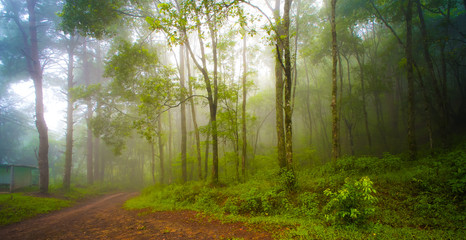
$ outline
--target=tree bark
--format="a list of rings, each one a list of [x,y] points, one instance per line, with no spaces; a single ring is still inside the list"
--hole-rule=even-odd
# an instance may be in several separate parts
[[[205,174],[204,179],[207,179],[208,175],[208,169],[209,151],[210,147],[209,142],[211,133],[210,135],[210,131],[211,132],[210,122],[209,120],[208,127],[207,125],[208,129],[206,136],[205,145],[206,145],[205,152]]]
[[[155,173],[155,154],[154,143],[152,142],[150,142],[151,148],[151,175],[153,184],[156,184]]]
[[[339,124],[337,102],[337,61],[338,63],[337,56],[337,44],[336,23],[335,16],[336,0],[331,0],[331,14],[332,48],[332,98],[331,102],[332,114],[332,160],[335,161],[339,158]]]
[[[426,126],[428,134],[429,142],[429,148],[432,154],[433,152],[433,136],[432,131],[431,116],[429,104],[430,100],[425,87],[421,72],[418,68],[416,68],[417,74],[418,72],[419,85],[421,89],[422,95],[423,93],[424,103],[424,109],[426,116]]]
[[[286,160],[285,141],[284,116],[284,112],[283,91],[284,87],[282,62],[281,58],[282,54],[283,44],[281,44],[280,37],[282,34],[282,29],[280,21],[280,0],[276,0],[275,4],[274,15],[275,20],[277,24],[277,38],[275,66],[275,74],[276,82],[275,86],[276,94],[275,100],[276,116],[277,145],[277,155],[279,166],[281,169],[287,166]]]
[[[426,61],[430,77],[434,91],[437,103],[440,109],[440,132],[442,140],[445,145],[446,139],[446,125],[445,118],[447,113],[446,109],[446,102],[440,90],[438,81],[437,77],[435,73],[433,61],[429,51],[429,44],[426,25],[424,19],[423,11],[422,10],[420,0],[416,0],[417,9],[420,22],[420,26],[422,38],[424,54],[425,61]]]
[[[172,181],[172,148],[173,138],[172,121],[172,117],[171,112],[172,111],[168,110],[168,122],[169,126],[168,145],[168,183],[171,183]]]
[[[284,27],[284,31],[285,35],[284,42],[285,78],[285,143],[286,159],[287,169],[292,171],[293,157],[293,150],[292,127],[292,74],[291,61],[290,38],[290,13],[292,0],[285,0],[283,21]]]
[[[97,137],[95,137],[94,140],[93,155],[94,153],[94,181],[98,181],[97,182],[101,181],[100,173],[101,171],[100,169],[101,167],[100,147],[100,139]]]
[[[312,138],[313,133],[312,124],[313,120],[312,122],[311,105],[310,94],[311,90],[311,86],[310,79],[308,71],[307,62],[308,61],[304,60],[305,70],[307,82],[307,91],[305,91],[306,95],[306,101],[305,99],[306,109],[306,115],[308,119],[309,135],[309,147],[312,147],[313,143]]]
[[[48,154],[49,143],[48,142],[48,130],[44,116],[43,89],[43,75],[42,68],[39,57],[39,53],[37,33],[36,16],[35,8],[36,4],[36,0],[27,0],[27,6],[29,17],[29,37],[30,45],[28,44],[30,52],[29,51],[29,56],[26,56],[28,63],[28,71],[34,83],[36,99],[35,98],[36,106],[36,125],[39,135],[39,148],[37,156],[38,157],[39,177],[39,184],[40,192],[44,193],[48,193],[49,177]],[[26,42],[27,42],[27,37],[23,36]]]
[[[195,136],[197,160],[198,160],[198,176],[199,180],[203,180],[202,171],[202,165],[201,146],[199,129],[197,121],[196,111],[194,103],[194,99],[191,97],[190,99],[191,111],[194,130]],[[188,77],[189,92],[190,96],[192,96],[193,96],[193,87],[191,81],[191,72],[189,59],[187,59],[187,63]]]
[[[185,67],[184,46],[182,45],[181,44],[179,52],[180,56],[180,71],[179,69],[180,77],[180,82],[181,94],[180,98],[181,102],[181,108],[180,106],[181,116],[181,157],[182,177],[182,181],[185,182],[187,181],[187,165],[186,167],[187,161],[187,141],[186,118],[186,107],[184,99],[185,97]]]
[[[356,50],[356,57],[359,67],[360,72],[361,92],[362,101],[363,101],[362,105],[364,121],[367,139],[368,139],[368,143],[370,150],[372,147],[372,140],[368,122],[368,115],[366,105],[366,97],[365,86],[364,63],[363,58],[361,61],[361,59],[358,52]]]
[[[212,179],[214,183],[218,183],[218,139],[217,124],[216,120],[217,116],[218,94],[218,67],[217,44],[217,39],[216,22],[209,21],[209,26],[212,44],[213,61],[214,65],[213,80],[213,95],[210,114],[211,113],[212,132],[213,162]],[[216,13],[214,11],[214,19]]]
[[[414,161],[417,157],[417,150],[415,130],[415,118],[414,87],[414,83],[413,66],[414,62],[412,54],[412,10],[413,4],[412,0],[407,0],[406,19],[406,49],[405,47],[407,62],[407,69],[408,91],[408,138],[409,158]]]
[[[92,114],[93,116],[92,108],[92,104],[90,99],[86,99],[87,109],[86,115],[87,131],[86,149],[87,151],[86,159],[87,165],[87,184],[93,184],[93,140],[91,124]],[[83,57],[84,79],[87,88],[90,84],[90,69],[88,56],[87,49],[87,39],[84,39],[83,50]]]
[[[210,117],[212,140],[212,153],[213,157],[212,162],[213,163],[212,170],[212,183],[218,183],[218,139],[217,124],[216,120],[217,116],[218,96],[218,73],[217,38],[217,33],[216,28],[215,21],[209,21],[208,26],[210,34],[211,39],[214,68],[213,71],[213,82],[211,82],[211,79],[208,73],[204,43],[202,38],[203,37],[198,37],[201,54],[201,63],[198,62],[196,57],[192,50],[188,39],[185,40],[185,43],[188,48],[191,58],[195,64],[197,68],[201,71],[206,85],[207,97],[209,105]],[[197,26],[198,35],[202,36],[202,31],[200,27],[200,21],[201,20],[197,19],[198,27]],[[216,19],[215,12],[210,16],[212,19]],[[186,35],[186,30],[184,30],[184,34]],[[194,7],[197,9],[197,6]]]
[[[74,103],[71,94],[71,90],[74,85],[74,77],[73,73],[74,67],[74,59],[75,39],[73,35],[71,35],[69,41],[67,48],[68,56],[67,83],[67,118],[66,125],[67,123],[66,134],[66,139],[65,162],[65,168],[63,180],[63,186],[65,190],[69,190],[71,181],[72,158],[73,146],[73,113],[74,109],[73,104]]]
[[[162,126],[161,122],[162,120],[160,114],[157,121],[158,125],[157,127],[158,129],[158,139],[159,153],[159,157],[160,163],[159,161],[160,167],[160,184],[163,184],[164,182],[164,153],[162,137]]]
[[[97,181],[103,181],[102,174],[102,168],[103,168],[102,164],[103,158],[102,160],[101,153],[100,136],[95,136],[94,141],[94,150],[93,148],[94,156],[94,180]],[[97,43],[96,48],[96,72],[95,72],[97,83],[102,83],[103,81],[103,65],[102,52],[100,43]],[[101,102],[98,98],[96,101],[96,107],[95,111],[97,116],[99,116],[102,112],[101,106]]]
[[[441,98],[441,104],[443,112],[443,118],[441,118],[441,127],[445,127],[444,128],[441,134],[442,140],[444,147],[449,146],[449,140],[448,138],[449,134],[449,130],[448,126],[449,122],[449,111],[447,87],[447,59],[445,51],[448,42],[449,36],[450,17],[451,11],[451,0],[447,0],[447,12],[446,16],[445,33],[445,40],[441,44],[440,54],[441,58]]]
[[[246,113],[247,95],[247,85],[246,87],[247,81],[247,33],[244,33],[243,38],[243,63],[242,92],[242,145],[242,153],[241,170],[243,181],[245,180],[246,170],[247,148],[247,130],[246,123],[247,117]]]

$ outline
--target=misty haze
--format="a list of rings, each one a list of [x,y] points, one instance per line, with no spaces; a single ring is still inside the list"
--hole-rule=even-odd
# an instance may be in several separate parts
[[[466,0],[97,0],[0,0],[0,239],[466,239]]]

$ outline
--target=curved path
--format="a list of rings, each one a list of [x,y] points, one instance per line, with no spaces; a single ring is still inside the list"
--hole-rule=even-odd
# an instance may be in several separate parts
[[[245,239],[272,239],[271,233],[255,231],[248,225],[240,223],[224,223],[205,217],[199,217],[197,212],[191,211],[178,211],[156,212],[126,210],[122,208],[123,203],[128,199],[137,195],[137,193],[116,193],[88,201],[73,207],[6,226],[0,227],[0,239],[4,240],[11,239],[82,239],[186,239],[230,239],[234,238]]]

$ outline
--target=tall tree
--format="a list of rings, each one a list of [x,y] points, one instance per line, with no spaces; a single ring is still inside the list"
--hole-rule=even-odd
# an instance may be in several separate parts
[[[38,5],[36,0],[27,0],[25,8],[27,9],[28,19],[27,26],[22,21],[24,18],[21,11],[24,9],[23,2],[19,2],[11,0],[4,0],[2,3],[9,13],[10,17],[15,23],[19,30],[23,45],[23,49],[20,50],[25,60],[28,74],[33,81],[35,90],[35,111],[36,125],[39,135],[39,146],[38,153],[36,153],[39,169],[39,187],[41,192],[44,193],[48,192],[49,178],[48,149],[49,151],[48,131],[46,122],[44,116],[43,87],[43,70],[44,66],[41,61],[39,51],[40,53],[38,34],[38,22],[42,22],[42,19],[38,19],[36,12]]]
[[[186,114],[185,93],[185,89],[186,91],[185,84],[185,54],[184,45],[180,45],[179,51],[180,59],[180,67],[179,71],[180,77],[180,83],[181,93],[180,97],[181,105],[180,109],[181,121],[181,159],[182,173],[182,177],[183,183],[187,181],[187,141],[186,118]]]
[[[247,155],[247,132],[246,121],[247,117],[246,113],[247,89],[247,40],[247,35],[245,32],[243,35],[243,51],[242,55],[243,59],[243,65],[242,88],[242,118],[241,122],[242,126],[242,160],[241,169],[243,180],[245,180],[246,165]]]
[[[408,92],[408,140],[409,158],[414,161],[417,157],[417,150],[415,130],[415,106],[414,99],[415,95],[414,91],[414,73],[413,71],[414,61],[412,53],[412,16],[413,0],[407,0],[406,17],[406,47],[405,47],[407,62],[407,70]]]
[[[190,100],[191,112],[192,118],[195,137],[196,149],[196,155],[198,162],[197,166],[198,168],[198,177],[200,180],[203,179],[202,172],[202,165],[201,146],[199,129],[197,121],[196,110],[194,102],[194,99],[191,96]],[[193,96],[193,84],[191,78],[191,71],[189,57],[186,62],[187,64],[188,75],[188,79],[189,95]],[[186,48],[186,52],[187,56],[189,54]]]
[[[65,162],[65,169],[64,173],[63,182],[64,189],[68,190],[70,188],[71,178],[72,161],[73,145],[73,131],[74,119],[73,121],[74,103],[73,97],[71,94],[72,89],[74,86],[74,77],[73,73],[74,69],[74,53],[77,42],[77,37],[74,36],[74,34],[71,34],[69,39],[65,40],[67,41],[68,64],[67,75],[67,116],[66,125],[67,123],[66,132],[66,139]]]
[[[430,47],[426,24],[424,19],[424,15],[421,4],[420,0],[416,0],[416,5],[419,18],[420,27],[422,39],[424,58],[427,64],[428,71],[432,84],[433,89],[434,87],[434,94],[436,101],[439,106],[440,112],[439,110],[440,116],[440,133],[442,137],[442,141],[446,144],[447,132],[447,123],[446,121],[448,112],[447,111],[445,96],[443,96],[439,86],[439,81],[434,69],[434,65],[432,57],[429,50]]]
[[[284,58],[285,82],[284,86],[285,88],[284,97],[285,127],[285,135],[286,139],[285,146],[287,166],[288,170],[292,170],[293,158],[293,142],[292,135],[293,137],[292,116],[293,109],[292,102],[292,91],[293,86],[292,71],[291,62],[292,64],[291,56],[291,52],[290,37],[291,33],[290,24],[290,15],[292,0],[285,0],[284,7],[283,23],[284,39],[281,35],[279,39],[283,38],[284,52]]]
[[[337,54],[337,44],[336,21],[335,16],[336,4],[337,0],[331,0],[331,16],[330,23],[331,21],[332,43],[332,98],[331,102],[332,114],[332,160],[335,161],[339,158],[339,141],[340,143],[339,136],[339,124],[337,102],[337,61],[338,63]]]
[[[93,112],[93,105],[90,96],[86,99],[87,110],[86,113],[87,135],[86,142],[86,147],[87,155],[86,153],[87,173],[87,183],[92,185],[94,180],[93,147],[93,137],[91,123]],[[91,84],[90,77],[90,67],[89,56],[87,48],[87,44],[88,39],[84,37],[83,50],[83,75],[86,87],[89,88]]]
[[[162,136],[162,121],[161,116],[160,114],[157,120],[158,139],[159,152],[160,176],[160,184],[163,184],[164,182],[164,142]]]
[[[275,3],[274,13],[274,17],[276,25],[276,39],[275,72],[275,98],[276,120],[277,142],[277,154],[279,166],[281,169],[286,168],[287,164],[286,158],[285,143],[284,115],[283,89],[284,89],[283,73],[282,62],[281,55],[282,57],[283,46],[282,42],[280,38],[283,34],[280,11],[280,0],[276,0]]]

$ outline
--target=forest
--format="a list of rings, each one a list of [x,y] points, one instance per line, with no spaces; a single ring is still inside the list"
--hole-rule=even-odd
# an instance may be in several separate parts
[[[148,209],[176,214],[191,210],[223,222],[239,222],[274,239],[465,239],[466,220],[466,0],[259,0],[0,0],[0,168],[0,174],[7,174],[14,166],[33,168],[34,184],[0,196],[0,226],[23,220],[19,213],[26,203],[20,203],[20,198],[54,199],[58,202],[39,203],[34,209],[50,206],[45,212],[74,205],[77,200],[113,193],[138,192],[125,200],[124,210]],[[198,237],[187,235],[167,239],[269,239],[245,235]],[[9,175],[0,175],[2,190],[7,189]]]

